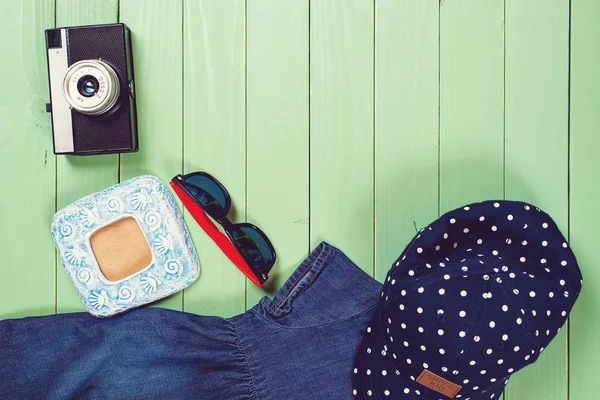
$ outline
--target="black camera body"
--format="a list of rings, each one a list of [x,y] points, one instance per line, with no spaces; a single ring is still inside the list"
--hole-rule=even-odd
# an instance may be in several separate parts
[[[90,155],[133,152],[138,150],[136,109],[133,62],[130,31],[123,23],[50,29],[46,30],[46,40],[50,93],[50,102],[48,109],[52,116],[54,154]]]

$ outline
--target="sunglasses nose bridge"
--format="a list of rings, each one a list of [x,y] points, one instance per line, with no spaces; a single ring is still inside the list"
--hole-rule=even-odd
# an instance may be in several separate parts
[[[225,230],[230,231],[234,228],[236,224],[231,222],[227,217],[225,214],[223,217],[217,220],[223,227]]]

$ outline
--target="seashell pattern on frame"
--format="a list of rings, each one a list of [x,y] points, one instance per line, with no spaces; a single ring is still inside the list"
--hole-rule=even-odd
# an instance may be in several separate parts
[[[149,199],[148,195],[141,191],[135,193],[130,197],[129,201],[135,210],[139,210],[144,211],[147,206],[150,200]]]
[[[170,275],[174,275],[180,273],[182,268],[181,264],[176,260],[168,260],[164,266],[165,272]]]
[[[144,222],[148,227],[152,231],[156,230],[160,228],[161,222],[161,218],[159,214],[153,211],[148,211],[144,216]]]
[[[156,178],[151,176],[140,176],[79,200],[56,213],[52,223],[52,234],[64,268],[71,279],[86,309],[92,314],[99,317],[111,316],[163,298],[183,289],[191,284],[199,276],[199,266],[196,253],[187,229],[170,189]],[[133,217],[139,225],[150,247],[153,261],[146,268],[120,281],[109,281],[100,271],[88,240],[95,231],[125,217]]]
[[[160,280],[149,274],[141,278],[140,283],[141,287],[146,293],[150,294],[155,292],[160,284],[161,284]]]
[[[71,236],[73,234],[74,230],[74,229],[73,225],[69,223],[66,223],[62,225],[60,229],[60,232],[63,236],[63,238],[67,238]]]
[[[91,277],[91,273],[89,269],[85,268],[81,268],[77,273],[77,278],[80,282],[85,283],[89,281]]]
[[[80,212],[81,216],[81,223],[86,227],[90,228],[94,226],[98,223],[98,217],[94,211],[85,207],[83,208],[82,208]]]
[[[118,290],[118,302],[122,303],[127,304],[131,303],[135,298],[135,291],[131,288],[127,286],[121,286]]]
[[[67,261],[73,265],[77,266],[81,265],[81,264],[88,254],[79,248],[75,247],[67,250],[64,252],[64,256]]]
[[[93,308],[94,307],[97,311],[103,308],[108,306],[108,296],[106,291],[102,290],[98,291],[92,290],[90,293],[89,298],[89,302]]]
[[[153,243],[154,247],[158,253],[164,255],[173,250],[173,243],[171,239],[169,237],[165,236],[159,236]]]
[[[123,202],[119,197],[114,196],[107,199],[106,204],[107,209],[111,212],[120,213],[124,211],[125,210],[125,206]]]

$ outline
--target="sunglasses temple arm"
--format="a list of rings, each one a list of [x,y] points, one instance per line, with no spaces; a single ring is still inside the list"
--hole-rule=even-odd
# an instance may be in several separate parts
[[[256,286],[261,287],[261,283],[249,267],[245,261],[231,242],[225,235],[221,233],[209,217],[204,212],[200,206],[193,200],[175,183],[171,182],[171,186],[190,214],[205,232],[217,245],[221,250],[239,270],[245,274]]]

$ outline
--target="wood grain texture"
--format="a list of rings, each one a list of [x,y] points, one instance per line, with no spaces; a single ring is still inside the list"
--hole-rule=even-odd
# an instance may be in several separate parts
[[[373,208],[374,162],[373,116],[374,90],[373,75],[374,53],[374,5],[372,0],[312,0],[310,4],[310,83],[311,87],[310,106],[310,225],[311,245],[315,246],[323,239],[339,247],[359,266],[369,274],[373,275],[374,249],[374,212]]]
[[[565,0],[550,3],[539,0],[506,0],[506,56],[505,60],[506,76],[505,86],[506,106],[505,128],[506,140],[506,166],[505,193],[507,199],[528,201],[543,209],[553,217],[564,234],[568,234],[568,92],[569,56],[569,1]],[[568,380],[567,373],[567,329],[563,329],[535,364],[518,373],[511,381],[505,392],[505,400],[519,400],[524,398],[534,400],[566,400]]]
[[[57,27],[63,27],[85,25],[102,24],[118,22],[119,6],[119,0],[56,0],[56,21]]]
[[[503,1],[454,0],[441,2],[440,13],[440,212],[445,212],[470,202],[503,197],[503,89],[504,61],[503,30]]]
[[[57,156],[56,196],[58,210],[83,197],[109,187],[118,183],[118,155],[108,155],[84,157],[66,156]],[[118,0],[56,0],[56,21],[57,27],[110,23],[117,22],[118,8]],[[71,281],[60,264],[58,259],[56,308],[58,312],[68,312],[83,311],[84,308]]]
[[[54,248],[50,232],[50,225],[55,206],[55,159],[53,152],[50,116],[44,109],[49,99],[44,29],[54,27],[54,1],[23,0],[19,2],[2,3],[0,17],[0,45],[3,60],[0,78],[0,119],[2,123],[0,134],[0,182],[2,186],[0,198],[0,209],[2,213],[0,228],[0,240],[2,252],[2,277],[0,281],[0,318],[17,317],[55,313],[55,269]]]
[[[600,147],[600,68],[600,48],[597,43],[600,36],[600,25],[597,20],[600,13],[600,2],[592,0],[573,0],[571,12],[571,53],[570,162],[570,235],[572,248],[578,259],[584,280],[582,293],[571,315],[570,330],[570,375],[569,380],[570,400],[594,400],[598,398],[597,380],[598,362],[600,355],[600,343],[597,338],[600,331],[600,321],[597,317],[600,304],[600,270],[597,263],[600,258],[600,246],[598,246],[598,227],[600,223],[600,209],[597,202],[600,197],[600,181],[597,176],[600,169],[600,159],[597,152]]]
[[[232,0],[222,1],[198,0],[187,0],[185,5],[184,36],[185,52],[184,93],[185,137],[184,172],[205,171],[216,177],[228,190],[232,198],[232,211],[229,216],[232,221],[244,221],[246,204],[245,83],[245,2]],[[245,276],[226,257],[187,213],[185,218],[198,252],[201,266],[200,277],[191,287],[185,290],[185,311],[211,315],[233,315],[245,311]]]
[[[182,163],[183,143],[182,97],[183,93],[182,66],[182,17],[183,9],[181,0],[120,0],[120,18],[131,28],[135,73],[138,120],[139,152],[121,155],[121,181],[145,174],[154,175],[166,183],[181,170]],[[179,293],[157,303],[161,307],[181,310],[183,306],[183,295]]]
[[[248,281],[247,307],[251,307],[267,292],[272,293],[278,289],[306,256],[309,250],[309,169],[308,160],[309,126],[308,122],[309,106],[309,39],[308,22],[309,2],[305,0],[270,0],[248,3],[247,20],[247,198],[248,221],[262,228],[273,243],[277,253],[277,262],[270,274],[269,283],[260,289]]]
[[[375,212],[376,278],[383,280],[392,264],[415,234],[415,224],[419,229],[436,219],[438,211],[438,114],[439,8],[437,2],[399,2],[392,0],[380,0],[376,2],[375,75],[376,86],[375,109]]]

